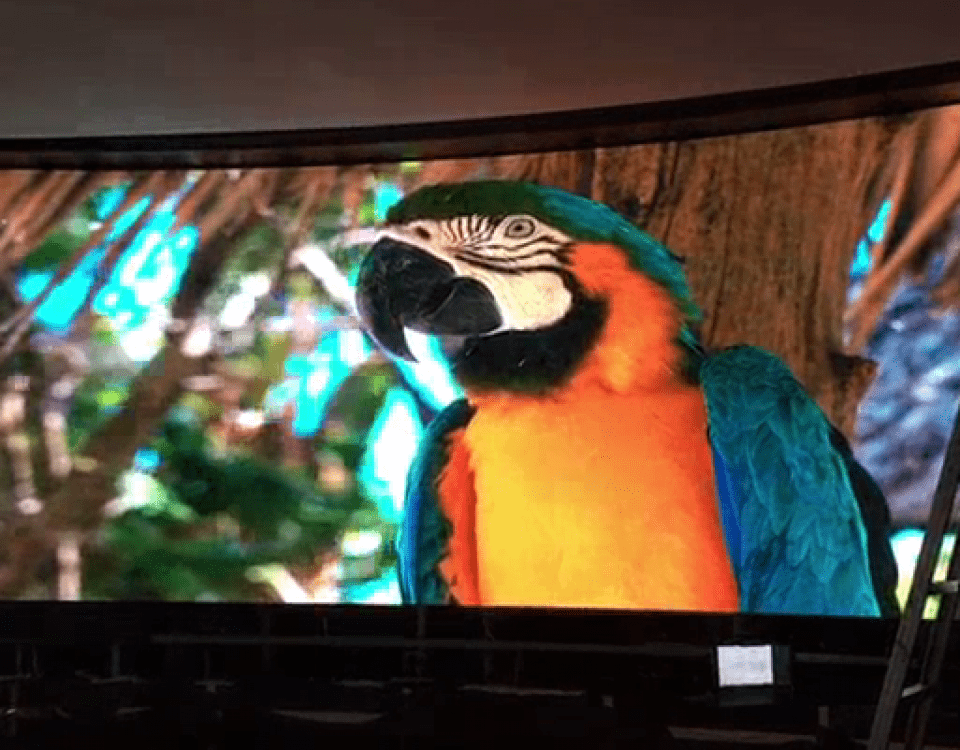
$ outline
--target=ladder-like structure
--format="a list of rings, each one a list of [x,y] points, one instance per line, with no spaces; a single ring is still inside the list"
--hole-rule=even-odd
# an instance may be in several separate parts
[[[909,704],[905,741],[905,750],[920,750],[923,746],[932,707],[945,658],[949,634],[957,613],[960,564],[959,542],[954,545],[945,580],[934,581],[935,569],[945,535],[950,525],[956,496],[960,485],[960,409],[958,409],[932,505],[907,603],[892,650],[869,738],[869,750],[887,750],[893,725],[899,709]],[[904,687],[906,676],[918,646],[918,637],[928,596],[941,596],[936,619],[929,630],[922,658],[919,680],[916,684]]]

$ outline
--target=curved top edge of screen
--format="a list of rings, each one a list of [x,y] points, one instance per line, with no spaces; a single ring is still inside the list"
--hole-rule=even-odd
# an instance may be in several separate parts
[[[129,169],[295,166],[403,161],[567,150],[708,137],[809,125],[856,118],[896,115],[960,102],[960,61],[816,82],[642,104],[477,119],[348,128],[214,132],[175,134],[0,139],[0,168]]]

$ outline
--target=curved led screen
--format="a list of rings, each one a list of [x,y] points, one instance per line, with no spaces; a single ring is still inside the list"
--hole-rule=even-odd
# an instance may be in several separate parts
[[[6,272],[0,340],[3,520],[0,595],[7,598],[504,605],[869,616],[896,615],[905,598],[960,391],[956,204],[960,114],[949,106],[900,115],[682,141],[446,160],[280,167],[91,171],[29,169],[0,171],[0,259]]]

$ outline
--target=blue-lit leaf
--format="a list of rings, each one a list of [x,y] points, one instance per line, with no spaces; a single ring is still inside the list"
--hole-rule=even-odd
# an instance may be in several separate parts
[[[307,375],[300,380],[300,388],[296,401],[296,412],[292,430],[299,437],[305,437],[315,434],[324,421],[326,412],[338,389],[350,374],[350,369],[343,361],[331,357],[327,354],[317,354],[314,358],[314,366]]]
[[[155,450],[151,448],[142,448],[136,451],[134,458],[134,465],[138,471],[149,472],[158,468],[161,463],[161,458],[159,453]]]
[[[852,280],[856,281],[862,278],[870,271],[872,263],[870,245],[881,241],[887,232],[892,206],[891,202],[888,198],[882,204],[876,216],[857,246],[853,260],[851,264],[849,275]]]
[[[865,275],[869,272],[871,264],[871,258],[868,244],[866,240],[861,240],[857,246],[853,262],[851,266],[850,275],[852,279],[858,279]]]
[[[451,374],[448,362],[444,355],[438,339],[411,331],[407,331],[406,336],[411,349],[418,361],[412,363],[398,359],[394,361],[407,379],[414,384],[421,395],[435,410],[439,411],[453,401],[463,396],[463,391]]]
[[[398,522],[402,510],[406,476],[424,432],[424,428],[419,418],[416,403],[410,393],[401,388],[393,388],[388,392],[383,405],[368,434],[367,444],[358,473],[358,479],[365,493],[377,504],[381,517],[390,522]]]
[[[288,376],[300,378],[308,377],[315,367],[314,363],[311,360],[311,356],[300,354],[293,354],[288,357],[285,364],[285,372]]]
[[[389,210],[403,198],[403,193],[397,185],[387,182],[378,182],[374,189],[374,214],[377,222],[383,222]]]
[[[867,239],[873,243],[879,242],[883,237],[886,231],[892,207],[890,199],[886,199],[882,204],[873,222],[867,231]]]
[[[130,186],[126,185],[109,187],[100,192],[95,199],[96,204],[95,211],[98,220],[103,221],[115,211],[122,202]]]
[[[397,604],[401,602],[400,592],[396,569],[391,567],[385,574],[378,578],[360,583],[345,585],[342,600],[348,603],[365,604]]]
[[[113,223],[107,236],[107,241],[111,242],[121,237],[126,231],[130,229],[133,225],[148,208],[152,200],[151,196],[144,196],[132,207],[127,211],[119,216]]]
[[[82,304],[84,299],[94,280],[97,266],[103,256],[103,250],[94,250],[85,257],[71,274],[54,289],[37,311],[37,319],[43,325],[53,330],[60,331],[66,330]],[[17,281],[18,290],[26,301],[32,301],[40,295],[54,275],[52,269],[43,271],[27,271],[21,274]]]

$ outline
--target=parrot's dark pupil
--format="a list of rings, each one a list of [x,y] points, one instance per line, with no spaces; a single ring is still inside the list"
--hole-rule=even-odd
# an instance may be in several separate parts
[[[508,228],[507,233],[513,237],[524,237],[532,231],[532,225],[529,221],[523,220],[515,222]]]
[[[416,227],[414,231],[421,239],[426,240],[430,240],[430,232],[422,227]]]

